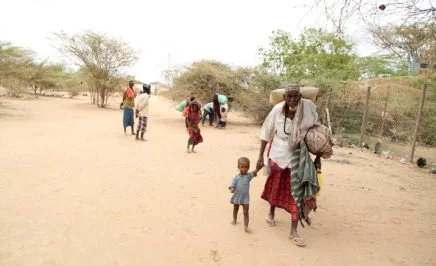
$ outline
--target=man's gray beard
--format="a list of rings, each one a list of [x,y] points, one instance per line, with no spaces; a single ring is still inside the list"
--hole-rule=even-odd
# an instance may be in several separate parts
[[[294,107],[289,106],[289,111],[296,111],[298,107],[298,105]]]

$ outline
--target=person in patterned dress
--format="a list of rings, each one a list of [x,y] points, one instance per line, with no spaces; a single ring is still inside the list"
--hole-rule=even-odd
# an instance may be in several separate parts
[[[289,237],[297,246],[305,246],[306,244],[303,238],[299,236],[297,229],[300,216],[299,202],[294,199],[292,192],[291,175],[291,171],[298,171],[298,169],[293,169],[291,161],[293,152],[298,149],[306,134],[309,129],[318,123],[318,116],[316,112],[316,106],[310,101],[302,98],[299,84],[290,84],[285,88],[284,101],[276,105],[268,115],[263,124],[260,135],[261,143],[259,157],[257,162],[257,166],[264,166],[264,154],[267,143],[271,143],[268,153],[268,165],[269,173],[261,198],[267,201],[270,205],[270,207],[266,222],[272,226],[275,226],[275,207],[282,208],[291,214],[291,229]],[[313,203],[313,201],[307,203]]]

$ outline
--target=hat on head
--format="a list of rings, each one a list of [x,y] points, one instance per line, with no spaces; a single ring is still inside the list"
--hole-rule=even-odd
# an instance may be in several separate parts
[[[298,84],[289,84],[285,86],[284,85],[285,93],[293,91],[300,92],[300,85]]]

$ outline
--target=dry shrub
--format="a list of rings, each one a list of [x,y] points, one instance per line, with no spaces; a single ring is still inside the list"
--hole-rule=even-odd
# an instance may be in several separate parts
[[[278,88],[280,84],[276,78],[258,69],[243,68],[233,69],[231,67],[216,61],[199,61],[186,68],[174,81],[174,86],[171,92],[171,98],[174,100],[183,100],[192,94],[204,103],[209,102],[212,96],[216,92],[230,97],[234,100],[231,104],[235,110],[241,111],[253,119],[258,122],[262,122],[271,109],[269,102],[269,91]]]

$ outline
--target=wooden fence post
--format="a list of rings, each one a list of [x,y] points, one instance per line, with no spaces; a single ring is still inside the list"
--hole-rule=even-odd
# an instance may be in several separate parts
[[[328,106],[326,109],[326,114],[327,122],[330,132],[333,133],[332,131],[330,119],[330,116]]]
[[[410,163],[411,163],[415,162],[413,160],[416,146],[416,142],[418,133],[419,126],[422,114],[422,112],[424,105],[426,92],[427,88],[427,85],[426,82],[423,86],[420,104],[417,118],[412,141],[412,146],[410,156]]]
[[[366,129],[366,124],[368,108],[369,104],[369,100],[370,96],[371,88],[372,87],[368,86],[367,91],[366,98],[365,109],[363,115],[362,121],[361,130],[360,140],[359,147],[361,147],[363,143],[364,134]]]

